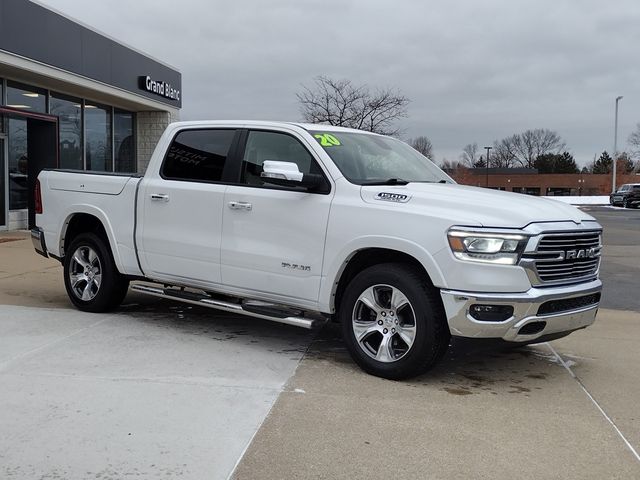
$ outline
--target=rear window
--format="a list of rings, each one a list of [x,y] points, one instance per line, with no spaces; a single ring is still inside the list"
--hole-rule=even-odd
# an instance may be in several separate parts
[[[172,142],[167,152],[161,172],[163,178],[178,180],[210,182],[216,182],[221,180],[227,157],[237,130],[229,129],[202,129],[200,130],[185,130],[178,133]]]

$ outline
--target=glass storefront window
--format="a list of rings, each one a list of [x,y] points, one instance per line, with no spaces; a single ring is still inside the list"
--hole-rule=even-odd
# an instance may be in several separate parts
[[[116,110],[114,113],[114,148],[115,172],[136,173],[135,151],[134,128],[134,113],[121,111]]]
[[[9,181],[9,208],[13,210],[26,209],[28,197],[27,170],[27,120],[20,118],[8,118],[8,159]]]
[[[7,97],[6,106],[27,111],[28,112],[37,112],[46,113],[46,90],[10,81],[7,81]]]
[[[112,148],[111,125],[111,108],[96,104],[86,103],[84,112],[85,114],[85,136],[86,140],[85,145],[86,166],[87,170],[104,171],[112,171]]]
[[[0,79],[0,104],[29,113],[48,113],[58,118],[59,136],[59,168],[84,169],[98,171],[132,173],[137,171],[136,160],[135,113],[88,101],[13,81]],[[0,132],[7,134],[6,143],[5,170],[8,174],[8,178],[0,178],[8,196],[9,210],[19,210],[28,208],[28,188],[27,177],[29,129],[32,121],[17,115],[2,115],[0,119]]]
[[[0,78],[0,106],[4,106],[4,82],[2,78]],[[6,133],[5,132],[5,128],[4,116],[0,115],[0,134]],[[4,168],[0,173],[0,177],[4,178]]]
[[[82,146],[82,127],[81,100],[55,93],[51,93],[50,102],[50,114],[58,117],[59,121],[59,136],[60,168],[79,169],[83,169]]]
[[[5,193],[6,189],[5,168],[5,153],[4,149],[5,141],[3,137],[0,137],[0,227],[6,226],[7,221],[6,216],[6,212]]]

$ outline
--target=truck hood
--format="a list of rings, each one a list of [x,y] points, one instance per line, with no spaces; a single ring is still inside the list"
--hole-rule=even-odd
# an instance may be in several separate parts
[[[522,228],[532,223],[571,221],[576,223],[595,220],[591,216],[570,205],[555,200],[522,194],[454,184],[420,183],[410,183],[403,186],[362,186],[361,191],[361,198],[368,203],[388,206],[394,208],[410,210],[426,215],[451,219],[452,224],[507,228]]]

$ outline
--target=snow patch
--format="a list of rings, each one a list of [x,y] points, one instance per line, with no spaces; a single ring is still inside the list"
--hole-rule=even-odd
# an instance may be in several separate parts
[[[600,196],[544,196],[546,198],[566,203],[573,205],[609,205],[609,195],[602,195]]]

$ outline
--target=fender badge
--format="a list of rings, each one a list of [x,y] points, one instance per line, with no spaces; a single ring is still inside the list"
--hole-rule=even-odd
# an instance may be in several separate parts
[[[407,195],[403,194],[384,192],[379,192],[374,198],[378,200],[393,202],[400,203],[407,203],[411,197]]]

